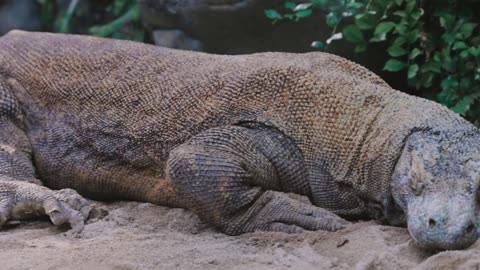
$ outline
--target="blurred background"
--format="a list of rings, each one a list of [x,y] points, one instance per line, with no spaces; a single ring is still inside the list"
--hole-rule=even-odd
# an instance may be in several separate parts
[[[132,40],[174,48],[222,54],[241,54],[268,51],[302,52],[313,51],[323,51],[340,55],[363,65],[380,75],[394,88],[412,94],[430,99],[445,105],[480,126],[480,4],[479,0],[300,0],[293,1],[275,0],[69,0],[0,0],[0,35],[14,29],[81,34]]]

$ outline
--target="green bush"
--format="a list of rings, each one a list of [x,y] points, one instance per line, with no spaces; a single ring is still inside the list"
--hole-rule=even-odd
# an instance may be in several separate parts
[[[86,34],[104,37],[110,37],[120,39],[127,39],[140,41],[144,41],[145,35],[145,31],[140,22],[137,0],[108,0],[104,1],[92,0],[70,0],[67,6],[62,6],[61,3],[66,1],[54,0],[38,0],[41,6],[41,18],[44,31],[54,32],[69,33]]]
[[[310,0],[310,2],[299,4],[289,1],[284,3],[285,10],[280,12],[273,9],[265,10],[265,15],[274,22],[286,19],[297,21],[310,16],[315,12],[325,12],[326,23],[332,30],[331,37],[325,41],[313,41],[312,46],[319,49],[324,49],[334,40],[341,39],[356,45],[355,53],[365,52],[370,44],[380,42],[388,45],[386,51],[391,58],[385,62],[384,70],[391,72],[404,72],[409,86],[416,89],[420,95],[434,100],[450,108],[478,125],[480,121],[480,44],[478,21],[480,13],[474,11],[479,9],[479,4],[471,1],[456,1],[374,0]]]

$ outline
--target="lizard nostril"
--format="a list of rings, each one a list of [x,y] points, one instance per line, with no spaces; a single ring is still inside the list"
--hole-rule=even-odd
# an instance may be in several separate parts
[[[475,226],[473,223],[471,224],[466,228],[465,233],[469,235],[470,234],[472,234],[475,230]]]
[[[428,221],[428,225],[430,229],[432,229],[436,227],[436,221],[430,218]]]

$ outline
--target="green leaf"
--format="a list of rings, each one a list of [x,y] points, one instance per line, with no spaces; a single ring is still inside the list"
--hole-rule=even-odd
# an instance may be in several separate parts
[[[401,37],[397,37],[393,42],[393,45],[400,46],[406,43],[406,39],[404,37],[400,36]]]
[[[359,9],[364,7],[365,5],[364,3],[351,1],[347,3],[346,6],[346,7],[350,8]]]
[[[463,24],[460,31],[461,31],[465,39],[469,38],[472,34],[474,29],[477,25],[476,23],[467,23]]]
[[[339,3],[341,4],[333,5],[329,5],[329,9],[332,11],[337,11],[344,8],[344,7],[343,3]]]
[[[453,49],[456,50],[460,49],[464,49],[468,48],[467,44],[464,42],[460,41],[456,41],[453,46]]]
[[[452,90],[450,89],[456,90],[458,88],[459,84],[458,80],[449,77],[442,80],[440,85],[443,90]]]
[[[447,49],[448,50],[443,50],[440,52],[441,51],[436,51],[433,56],[433,60],[437,62],[441,62],[443,58],[447,58],[451,57],[449,55],[449,50]]]
[[[265,13],[266,17],[273,20],[277,20],[282,19],[282,17],[276,10],[272,9],[269,9],[265,10]]]
[[[351,7],[353,8],[347,8],[343,13],[342,11],[342,16],[345,17],[350,17],[358,14],[361,13],[361,10]]]
[[[110,6],[114,15],[116,16],[120,16],[122,12],[128,3],[127,2],[129,1],[120,1],[116,0],[118,1],[114,1],[114,3]]]
[[[312,10],[310,9],[306,10],[301,10],[296,12],[296,15],[297,19],[303,18],[311,16],[312,12]]]
[[[319,49],[323,49],[325,48],[325,44],[323,42],[319,41],[314,41],[311,43],[311,47]]]
[[[471,82],[470,78],[466,77],[462,78],[461,77],[460,84],[460,89],[466,90],[468,91],[471,87]]]
[[[395,11],[393,14],[402,18],[406,16],[406,12],[402,10],[397,10],[399,11]]]
[[[303,4],[298,4],[294,9],[294,11],[301,11],[306,10],[311,8],[312,4],[313,3],[301,3]]]
[[[418,29],[414,29],[412,30],[405,35],[405,37],[406,41],[410,44],[414,43],[417,40],[418,36],[418,31],[419,33]]]
[[[411,12],[410,16],[413,20],[414,22],[418,21],[421,15],[421,14],[420,10],[416,10],[412,12]]]
[[[456,69],[457,65],[457,62],[453,60],[452,59],[451,57],[447,57],[441,62],[440,63],[442,68],[450,73],[454,73]]]
[[[89,33],[96,36],[105,37],[109,36],[122,38],[124,35],[120,31],[120,29],[124,28],[127,23],[137,20],[139,15],[138,6],[132,3],[125,13],[121,16],[106,24],[93,26],[88,29]]]
[[[378,42],[385,41],[386,39],[386,34],[384,33],[382,34],[377,35],[373,36],[370,40],[369,38],[369,42]]]
[[[375,17],[370,14],[360,14],[356,16],[355,17],[355,23],[360,29],[365,30],[373,29],[374,28],[376,24],[375,19]]]
[[[449,73],[454,73],[456,69],[457,65],[457,61],[456,61],[450,57],[446,57],[441,63],[441,68]]]
[[[456,93],[449,90],[442,90],[441,92],[437,94],[437,98],[440,102],[446,106],[450,106],[454,101],[459,99],[460,97]]]
[[[284,7],[288,9],[294,10],[296,8],[296,4],[293,2],[288,1],[284,3]]]
[[[478,57],[480,54],[480,46],[476,47],[478,48],[472,47],[471,46],[468,50],[470,54],[476,57]]]
[[[360,43],[365,41],[363,34],[359,28],[355,25],[349,25],[345,27],[344,26],[342,33],[346,40],[353,43]]]
[[[451,108],[453,111],[462,115],[464,115],[469,111],[471,106],[480,95],[479,93],[477,93],[475,94],[469,95],[464,97],[459,101],[452,107]]]
[[[389,59],[386,63],[384,67],[383,66],[383,70],[394,72],[400,71],[402,69],[407,65],[403,62],[396,59]]]
[[[408,52],[403,48],[399,46],[393,45],[387,49],[388,54],[393,57],[396,57],[404,55]]]
[[[475,75],[474,80],[479,81],[480,81],[480,68],[477,68],[476,71]]]
[[[480,35],[476,35],[472,37],[471,38],[471,44],[475,46],[480,45]]]
[[[339,20],[339,18],[337,14],[335,13],[329,13],[326,17],[326,22],[328,26],[333,27],[338,24]]]
[[[406,25],[402,23],[403,24],[397,24],[395,28],[396,32],[401,35],[405,35],[406,34],[408,30],[407,25]]]
[[[414,60],[417,56],[423,53],[420,49],[416,48],[415,48],[410,52],[409,57],[410,60]]]
[[[408,71],[408,79],[411,79],[415,77],[419,69],[419,66],[416,64],[412,64],[414,65],[410,65]]]
[[[429,72],[427,73],[422,74],[421,81],[421,86],[425,88],[430,88],[432,86],[432,82],[434,77],[434,73]]]
[[[442,35],[443,42],[444,40],[446,44],[450,46],[451,45],[455,42],[455,35],[451,33],[446,33]]]
[[[416,4],[416,0],[409,0],[406,7],[406,11],[407,13],[411,13],[413,10]]]
[[[389,32],[394,28],[396,24],[392,22],[380,22],[375,29],[374,34],[374,35],[378,35],[385,34]]]
[[[441,64],[440,62],[430,61],[422,65],[421,70],[423,72],[429,72],[440,73],[441,71],[440,66],[441,68]]]
[[[311,2],[315,5],[326,5],[328,1],[329,0],[311,0]]]
[[[469,50],[467,49],[462,51],[461,50],[460,56],[462,59],[466,59],[467,58],[469,54]]]
[[[455,16],[450,14],[445,14],[439,18],[440,25],[444,28],[449,31],[454,25],[455,23]]]
[[[395,0],[395,3],[398,5],[396,6],[401,6],[403,2],[403,0]]]
[[[366,51],[367,47],[367,44],[359,44],[361,45],[357,45],[355,48],[355,51],[356,53],[360,53]]]

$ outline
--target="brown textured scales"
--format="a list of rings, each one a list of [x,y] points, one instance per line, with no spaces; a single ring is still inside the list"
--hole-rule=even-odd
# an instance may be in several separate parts
[[[5,177],[0,179],[0,191],[18,193],[20,188],[29,188],[29,195],[23,195],[29,206],[50,215],[55,224],[67,221],[80,230],[88,210],[83,198],[67,188],[73,189],[85,196],[101,199],[129,199],[189,208],[227,233],[235,234],[256,230],[300,231],[304,229],[340,229],[348,223],[334,214],[346,217],[368,216],[397,222],[407,210],[396,203],[392,188],[392,177],[405,145],[412,133],[475,133],[477,129],[443,106],[393,90],[381,79],[361,66],[336,56],[319,52],[302,54],[274,53],[228,56],[173,50],[130,42],[79,36],[13,31],[0,39],[0,171]],[[28,207],[16,207],[21,203],[11,199],[0,210],[0,221],[22,216]],[[52,191],[18,181],[39,182],[50,188],[67,190],[70,200],[57,194],[63,191]],[[313,203],[287,195],[281,191],[307,196]]]

